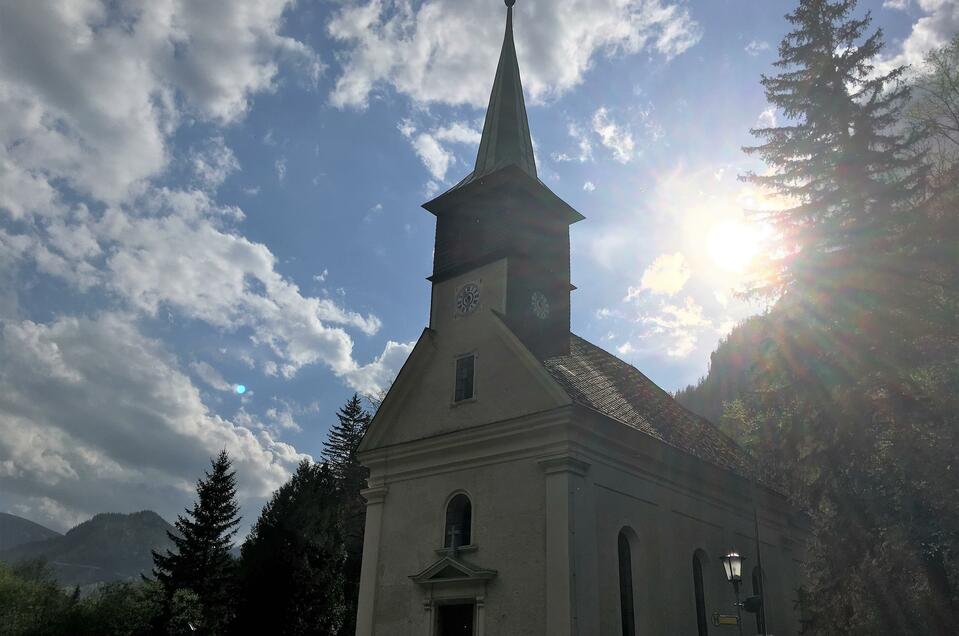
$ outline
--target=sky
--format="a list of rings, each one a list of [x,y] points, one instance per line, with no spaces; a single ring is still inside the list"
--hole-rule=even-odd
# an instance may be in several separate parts
[[[386,389],[428,320],[434,218],[419,206],[471,171],[503,33],[505,9],[499,0],[0,0],[0,508],[62,531],[97,513],[154,509],[170,521],[192,501],[195,481],[218,449],[228,449],[237,471],[244,532],[268,496],[303,458],[318,458],[335,412],[354,391],[372,396]],[[752,127],[773,125],[783,117],[766,103],[759,81],[775,61],[791,0],[518,0],[514,29],[539,175],[548,186],[587,218],[572,227],[573,331],[624,358],[671,392],[697,380],[708,368],[709,354],[736,323],[764,307],[737,298],[766,230],[745,220],[745,212],[776,204],[736,176],[765,167],[743,154]],[[869,10],[886,37],[883,65],[914,63],[959,30],[959,4],[952,0],[863,0],[856,12]]]

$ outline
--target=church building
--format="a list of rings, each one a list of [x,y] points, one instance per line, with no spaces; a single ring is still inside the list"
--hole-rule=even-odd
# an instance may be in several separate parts
[[[506,30],[474,170],[460,182],[422,207],[437,217],[430,320],[375,416],[358,452],[370,472],[357,624],[357,636],[663,636],[736,635],[736,597],[719,558],[734,550],[745,557],[739,597],[762,596],[761,612],[742,612],[742,634],[796,635],[801,629],[797,598],[804,526],[778,487],[760,475],[747,453],[709,422],[689,412],[635,368],[570,331],[570,226],[585,218],[538,179],[513,37],[512,0],[507,0]]]

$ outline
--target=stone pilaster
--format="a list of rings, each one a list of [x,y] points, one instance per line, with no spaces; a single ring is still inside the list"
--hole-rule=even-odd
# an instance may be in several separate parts
[[[542,459],[538,462],[544,471],[546,482],[546,633],[552,636],[573,636],[580,633],[576,594],[577,592],[575,508],[577,490],[582,491],[585,474],[589,467],[588,463],[570,456],[562,455]]]
[[[359,592],[356,626],[356,636],[373,636],[373,623],[380,542],[382,526],[383,506],[387,492],[387,486],[379,486],[362,490],[361,494],[367,501],[362,565]]]

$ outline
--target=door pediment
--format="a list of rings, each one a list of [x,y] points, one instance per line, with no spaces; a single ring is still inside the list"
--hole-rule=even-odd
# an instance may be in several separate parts
[[[450,556],[445,556],[440,559],[417,574],[411,575],[410,579],[422,586],[433,586],[439,584],[470,582],[485,582],[497,576],[497,571],[480,568],[460,559]]]

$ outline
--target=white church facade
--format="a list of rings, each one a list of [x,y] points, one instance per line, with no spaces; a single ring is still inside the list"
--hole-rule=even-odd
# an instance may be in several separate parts
[[[725,624],[737,609],[718,557],[733,549],[745,556],[742,597],[762,593],[763,613],[743,613],[742,634],[798,634],[802,628],[796,602],[804,532],[801,520],[775,486],[758,479],[748,455],[709,422],[689,412],[635,368],[570,332],[569,226],[584,218],[538,180],[512,34],[512,0],[508,0],[507,27],[474,172],[424,207],[437,217],[430,321],[378,411],[360,447],[360,459],[370,470],[357,628],[357,636],[681,635],[737,634],[737,626]]]

